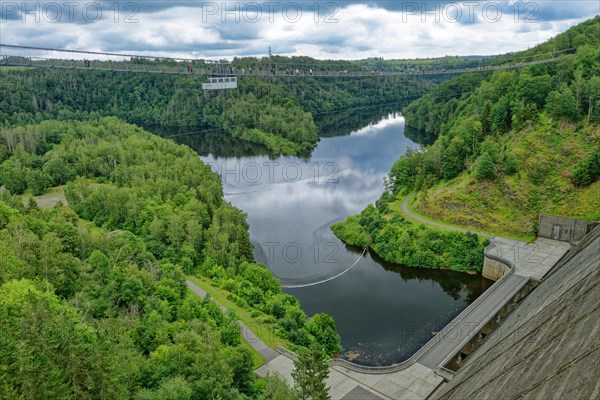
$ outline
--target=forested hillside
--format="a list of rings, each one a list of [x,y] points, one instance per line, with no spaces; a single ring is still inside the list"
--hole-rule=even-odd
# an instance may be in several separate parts
[[[98,71],[83,71],[52,69],[20,69],[2,68],[0,72],[0,87],[4,95],[0,102],[0,124],[5,127],[40,122],[46,119],[71,120],[94,120],[106,116],[116,116],[128,122],[143,126],[154,124],[169,126],[187,126],[221,129],[226,135],[265,146],[272,154],[308,154],[318,142],[317,128],[314,119],[318,114],[376,104],[396,103],[402,105],[426,92],[433,86],[431,82],[400,77],[355,79],[351,78],[272,77],[267,79],[248,76],[240,77],[238,90],[202,91],[203,76],[178,76]],[[300,62],[277,56],[274,60],[236,59],[233,64],[241,68],[250,62],[267,70],[271,62]],[[336,71],[347,64],[321,62],[307,58],[301,62],[310,62],[324,70]]]
[[[417,129],[424,138],[436,138],[436,142],[421,153],[413,152],[400,159],[390,173],[395,193],[405,193],[412,190],[421,191],[414,206],[424,213],[440,219],[497,233],[526,236],[534,233],[538,213],[542,212],[588,219],[600,218],[600,47],[600,16],[575,27],[526,53],[566,50],[557,63],[541,65],[505,72],[494,72],[472,88],[459,78],[446,82],[433,92],[414,102],[405,109],[407,124]],[[458,86],[458,96],[442,99],[445,86]]]
[[[254,354],[242,340],[235,314],[224,314],[212,300],[203,301],[186,291],[185,275],[205,276],[228,291],[237,304],[272,321],[291,348],[300,349],[315,341],[330,355],[340,351],[339,336],[330,317],[322,314],[308,322],[295,297],[282,293],[278,282],[266,267],[254,263],[244,213],[223,201],[220,179],[191,149],[160,138],[112,117],[88,122],[45,121],[39,124],[0,130],[1,168],[0,239],[0,398],[59,399],[86,398],[135,399],[227,399],[272,398],[272,392],[286,386],[275,380],[257,381],[254,376]],[[68,205],[59,202],[51,208],[42,208],[28,196],[42,193],[51,186],[63,187]]]
[[[477,230],[502,235],[530,237],[534,234],[538,213],[543,212],[587,219],[600,219],[600,67],[600,16],[572,28],[546,43],[525,52],[515,53],[514,57],[558,51],[562,53],[558,62],[512,70],[460,76],[439,85],[435,90],[409,105],[404,111],[408,134],[425,144],[421,151],[410,151],[396,162],[389,175],[389,188],[374,207],[370,206],[359,215],[333,227],[334,232],[344,241],[351,244],[368,244],[386,260],[420,267],[481,268],[481,262],[474,257],[461,259],[456,266],[455,247],[465,253],[478,250],[474,241],[469,245],[460,234],[433,231],[425,226],[416,226],[403,219],[402,202],[407,193],[417,191],[414,208],[431,217]]]

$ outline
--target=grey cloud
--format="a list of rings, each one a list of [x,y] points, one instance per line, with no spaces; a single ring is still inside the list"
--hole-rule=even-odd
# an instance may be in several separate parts
[[[421,13],[454,4],[456,7],[449,7],[448,11],[452,14],[457,7],[463,12],[459,22],[465,24],[474,23],[467,16],[469,8],[464,1],[432,0],[411,1],[397,0],[379,0],[371,2],[348,0],[269,1],[265,0],[249,1],[209,1],[125,0],[80,0],[71,2],[75,4],[75,23],[87,23],[81,14],[84,7],[92,5],[91,12],[99,5],[106,17],[113,17],[116,11],[123,18],[132,11],[137,15],[152,13],[164,13],[178,7],[196,9],[199,15],[208,15],[218,10],[219,14],[222,9],[235,10],[253,10],[257,4],[265,15],[272,11],[278,14],[286,7],[300,7],[305,14],[318,12],[322,15],[353,5],[363,4],[388,10]],[[600,13],[600,3],[596,0],[551,0],[519,1],[517,5],[509,5],[507,0],[494,1],[482,0],[477,2],[475,19],[479,19],[483,7],[487,4],[494,8],[498,5],[507,16],[517,13],[524,18],[529,15],[540,20],[566,20]],[[49,5],[59,5],[66,19],[67,10],[66,1],[3,0],[0,7],[0,17],[3,21],[20,19],[23,11],[36,9],[36,7],[53,10]],[[270,6],[266,3],[276,4]]]
[[[261,29],[260,24],[256,23],[240,22],[241,23],[229,22],[211,25],[211,29],[215,30],[223,40],[235,40],[246,41],[260,38]]]
[[[126,3],[136,3],[140,8],[135,17],[139,19],[139,24],[125,24],[120,20],[117,29],[110,13],[103,14],[103,20],[94,24],[86,23],[84,32],[91,33],[84,41],[79,41],[79,36],[86,21],[80,18],[72,23],[65,22],[49,24],[19,23],[17,14],[6,12],[6,5],[11,1],[1,1],[0,18],[5,17],[7,22],[0,25],[1,42],[47,47],[75,48],[79,42],[105,51],[123,52],[200,53],[206,57],[226,57],[265,54],[270,44],[276,54],[296,55],[303,46],[312,45],[325,54],[334,54],[342,59],[347,54],[379,53],[385,56],[385,51],[370,39],[385,27],[383,22],[368,16],[360,17],[346,9],[352,5],[363,4],[383,10],[402,11],[411,5],[432,10],[435,3],[442,5],[453,3],[459,5],[463,2],[437,1],[380,1],[366,2],[350,1],[317,1],[319,11],[323,12],[326,4],[332,3],[342,8],[336,17],[340,19],[340,29],[331,29],[321,24],[288,25],[283,28],[291,34],[284,38],[273,38],[268,31],[274,26],[264,19],[260,23],[236,22],[230,16],[224,24],[218,15],[207,21],[203,20],[202,7],[208,2],[194,1],[117,1],[122,9]],[[540,22],[532,24],[514,23],[512,43],[506,43],[507,47],[522,48],[523,42],[517,42],[519,34],[530,35],[538,30],[543,37],[545,32],[558,33],[555,22],[590,17],[599,12],[600,2],[594,1],[537,1],[536,16]],[[439,48],[439,55],[474,52],[473,44],[469,47],[466,38],[456,37],[452,44],[442,48],[435,43],[430,30],[435,23],[430,15],[426,23],[420,23],[420,15],[415,15],[407,22],[415,25],[411,41],[406,43],[398,43],[398,47],[415,53],[431,55],[432,48]],[[215,38],[211,43],[205,43],[206,37],[200,34],[198,38],[179,38],[169,31],[168,23],[181,16],[184,11],[191,31],[202,27],[205,32],[214,34]],[[475,31],[491,35],[490,22],[485,20],[480,10],[475,12],[475,19],[469,22],[465,10],[459,23],[450,27],[468,26]],[[501,5],[503,17],[512,20],[515,6],[511,9],[506,0],[499,0],[494,3]],[[315,1],[294,2],[310,13],[315,13]],[[153,37],[152,41],[134,34],[140,29],[148,30]],[[115,5],[115,0],[96,0],[107,10]],[[345,11],[355,25],[349,27],[344,25]],[[525,17],[525,9],[519,4],[520,17]],[[34,2],[26,1],[30,10]],[[252,2],[239,1],[242,6]],[[80,4],[89,4],[91,0],[85,0]],[[398,30],[403,21],[397,20]],[[366,33],[357,38],[358,31]],[[281,5],[293,3],[285,0]],[[303,18],[311,18],[309,13]],[[79,29],[73,29],[75,23]],[[385,23],[390,24],[389,17]]]

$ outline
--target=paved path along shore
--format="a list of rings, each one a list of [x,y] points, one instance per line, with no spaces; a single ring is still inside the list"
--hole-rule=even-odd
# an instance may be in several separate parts
[[[440,228],[452,230],[462,232],[469,232],[477,234],[477,235],[489,238],[494,238],[494,236],[486,233],[476,231],[472,229],[468,229],[454,226],[452,226],[426,219],[422,217],[411,212],[408,206],[409,202],[414,198],[415,194],[413,193],[406,197],[402,203],[402,210],[405,214],[414,219],[422,223]]]
[[[390,400],[403,398],[410,399],[423,399],[441,383],[442,379],[434,374],[430,369],[418,364],[415,364],[405,370],[386,375],[371,375],[354,372],[339,366],[331,366],[329,376],[326,383],[332,400]],[[243,323],[239,320],[244,340],[248,343],[265,359],[266,363],[257,369],[256,373],[260,376],[277,374],[292,387],[294,383],[291,374],[294,368],[292,357],[281,353],[271,348]],[[202,298],[206,298],[207,292],[188,279],[187,286],[192,292]],[[217,302],[224,311],[225,307]]]
[[[281,355],[280,353],[271,348],[263,341],[247,326],[242,321],[238,321],[242,331],[242,335],[244,339],[253,349],[257,351],[266,362],[269,362]],[[207,292],[194,283],[187,279],[187,285],[190,290],[202,299],[206,298]],[[220,306],[223,311],[227,310],[224,306],[214,300]]]

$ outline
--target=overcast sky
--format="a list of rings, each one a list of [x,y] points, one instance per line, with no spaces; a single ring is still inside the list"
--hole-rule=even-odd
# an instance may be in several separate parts
[[[522,50],[544,41],[582,21],[600,14],[600,0],[488,1],[344,1],[219,1],[215,2],[185,1],[125,1],[105,0],[87,1],[65,0],[33,2],[0,0],[0,43],[33,46],[202,58],[231,58],[235,56],[266,56],[270,45],[275,55],[303,55],[324,59],[359,59],[371,57],[398,58],[434,57],[448,55],[486,55]]]

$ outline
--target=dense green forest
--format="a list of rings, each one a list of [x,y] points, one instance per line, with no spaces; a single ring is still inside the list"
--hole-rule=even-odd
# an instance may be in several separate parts
[[[334,232],[348,244],[369,245],[385,260],[416,266],[478,269],[482,266],[476,255],[478,242],[468,234],[446,233],[411,224],[404,219],[401,205],[407,193],[417,191],[414,208],[434,218],[492,233],[520,237],[530,237],[534,234],[538,213],[543,212],[587,219],[600,219],[600,16],[572,28],[549,41],[512,57],[528,57],[555,51],[562,52],[558,62],[513,70],[464,75],[442,83],[430,93],[415,101],[404,109],[407,136],[424,144],[420,151],[409,151],[394,164],[389,175],[389,187],[374,208],[370,206],[359,215],[333,227]],[[457,256],[464,253],[464,262]]]
[[[223,313],[215,302],[201,299],[187,292],[186,275],[206,276],[230,292],[237,303],[271,319],[292,349],[302,349],[315,342],[330,355],[340,352],[339,339],[332,318],[319,313],[308,322],[295,297],[282,293],[278,282],[266,267],[254,263],[244,214],[223,200],[220,179],[192,150],[110,117],[88,122],[45,121],[39,124],[0,130],[2,192],[0,210],[0,398],[22,398],[199,399],[267,399],[284,386],[275,379],[255,380],[252,350],[241,341],[240,328],[233,313]],[[51,186],[63,187],[66,201],[45,209],[26,196],[42,193]]]
[[[0,69],[2,91],[7,94],[0,100],[0,125],[6,127],[40,122],[46,119],[69,120],[96,120],[105,116],[115,116],[140,126],[152,125],[201,127],[218,130],[228,136],[266,147],[271,154],[306,155],[314,148],[318,140],[318,131],[314,121],[317,116],[337,111],[376,104],[406,103],[431,89],[435,84],[423,79],[414,80],[404,77],[341,78],[283,77],[258,78],[247,75],[239,78],[238,90],[202,91],[203,76],[178,76],[100,71],[86,71],[51,69]],[[307,58],[274,57],[267,59],[237,59],[232,63],[239,69],[252,66],[266,70],[275,63],[281,68],[289,63],[296,66],[310,65],[321,70],[337,71],[349,64],[340,62],[323,62]]]
[[[470,233],[446,232],[430,228],[424,225],[411,223],[389,207],[393,196],[386,194],[376,202],[376,206],[370,205],[358,215],[349,217],[345,221],[332,225],[332,231],[347,244],[364,247],[369,246],[379,256],[386,261],[407,266],[432,269],[445,268],[460,271],[481,270],[483,263],[483,249],[489,242],[480,240],[476,234]]]

